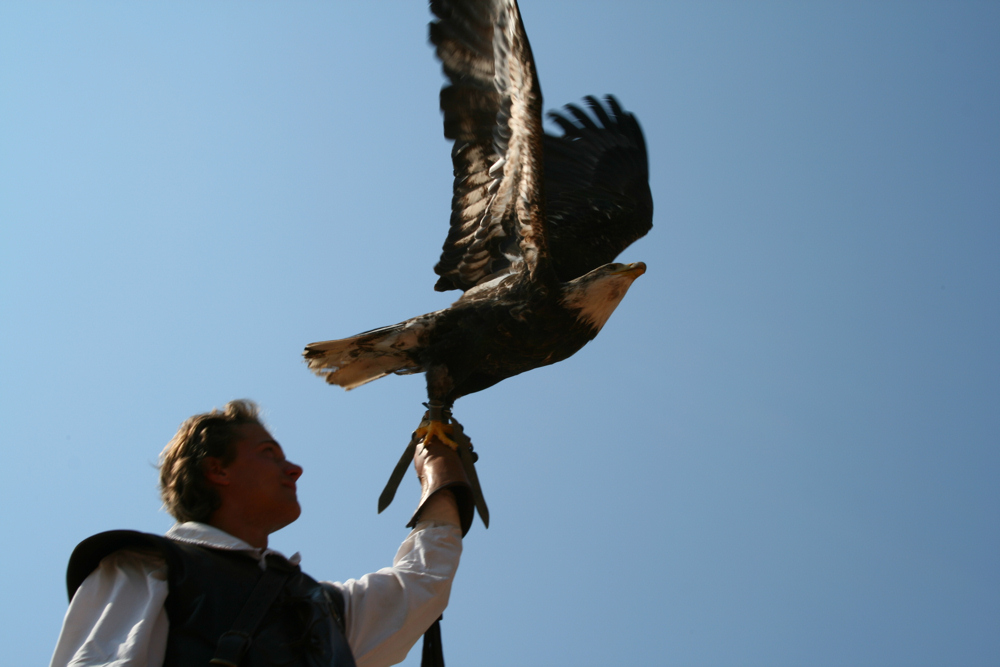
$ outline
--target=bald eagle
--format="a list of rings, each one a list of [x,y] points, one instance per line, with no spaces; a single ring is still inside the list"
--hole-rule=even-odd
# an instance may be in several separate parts
[[[653,226],[645,140],[636,118],[623,110],[615,98],[585,98],[587,111],[573,105],[548,115],[563,131],[558,135],[543,132],[542,97],[530,47],[515,0],[431,0],[430,38],[448,80],[440,95],[445,137],[453,142],[454,183],[450,227],[436,270],[438,291],[458,289],[464,293],[451,307],[347,338],[309,344],[303,353],[310,369],[330,383],[351,389],[389,374],[426,373],[429,403],[449,410],[456,399],[489,387],[509,377],[568,358],[596,336],[646,265],[612,263],[616,256]],[[450,442],[448,424],[433,419],[423,434]]]

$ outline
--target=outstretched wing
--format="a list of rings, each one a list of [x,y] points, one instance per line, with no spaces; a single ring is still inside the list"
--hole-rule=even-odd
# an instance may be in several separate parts
[[[549,112],[548,116],[562,128],[563,136],[545,135],[544,147],[545,196],[547,217],[547,240],[553,268],[561,281],[569,281],[611,261],[630,244],[647,233],[652,226],[653,203],[648,181],[648,162],[643,134],[635,116],[622,110],[615,97],[607,96],[603,105],[593,97],[585,98],[590,114],[574,105],[566,105],[564,113]]]
[[[430,24],[430,38],[450,83],[442,89],[440,99],[446,138],[454,140],[452,155],[455,176],[450,229],[435,271],[439,276],[435,290],[467,289],[505,272],[527,271],[533,280],[551,280],[546,246],[542,184],[542,99],[532,55],[515,0],[431,0],[431,10],[438,19]]]

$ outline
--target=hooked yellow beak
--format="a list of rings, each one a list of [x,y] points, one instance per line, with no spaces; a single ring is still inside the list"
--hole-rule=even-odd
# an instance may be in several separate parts
[[[637,262],[624,265],[619,269],[614,272],[617,273],[631,275],[634,279],[646,272],[646,266],[644,262]]]

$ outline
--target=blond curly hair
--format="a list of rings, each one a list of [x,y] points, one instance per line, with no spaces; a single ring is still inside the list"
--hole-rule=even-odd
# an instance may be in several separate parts
[[[224,466],[230,464],[236,455],[234,444],[240,426],[250,424],[263,425],[260,419],[258,406],[252,401],[243,399],[228,402],[222,410],[214,409],[210,412],[193,416],[184,421],[174,436],[161,453],[159,462],[160,494],[166,510],[180,522],[193,521],[206,522],[220,504],[219,496],[205,478],[203,464],[205,457],[220,458]]]

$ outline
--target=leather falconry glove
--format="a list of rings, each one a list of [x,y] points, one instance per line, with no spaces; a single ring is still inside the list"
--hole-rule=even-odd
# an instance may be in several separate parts
[[[472,524],[475,508],[471,486],[458,454],[455,450],[433,438],[429,443],[418,445],[414,457],[414,466],[421,483],[422,492],[419,504],[407,527],[414,527],[434,495],[449,490],[455,499],[463,538],[467,534]]]

